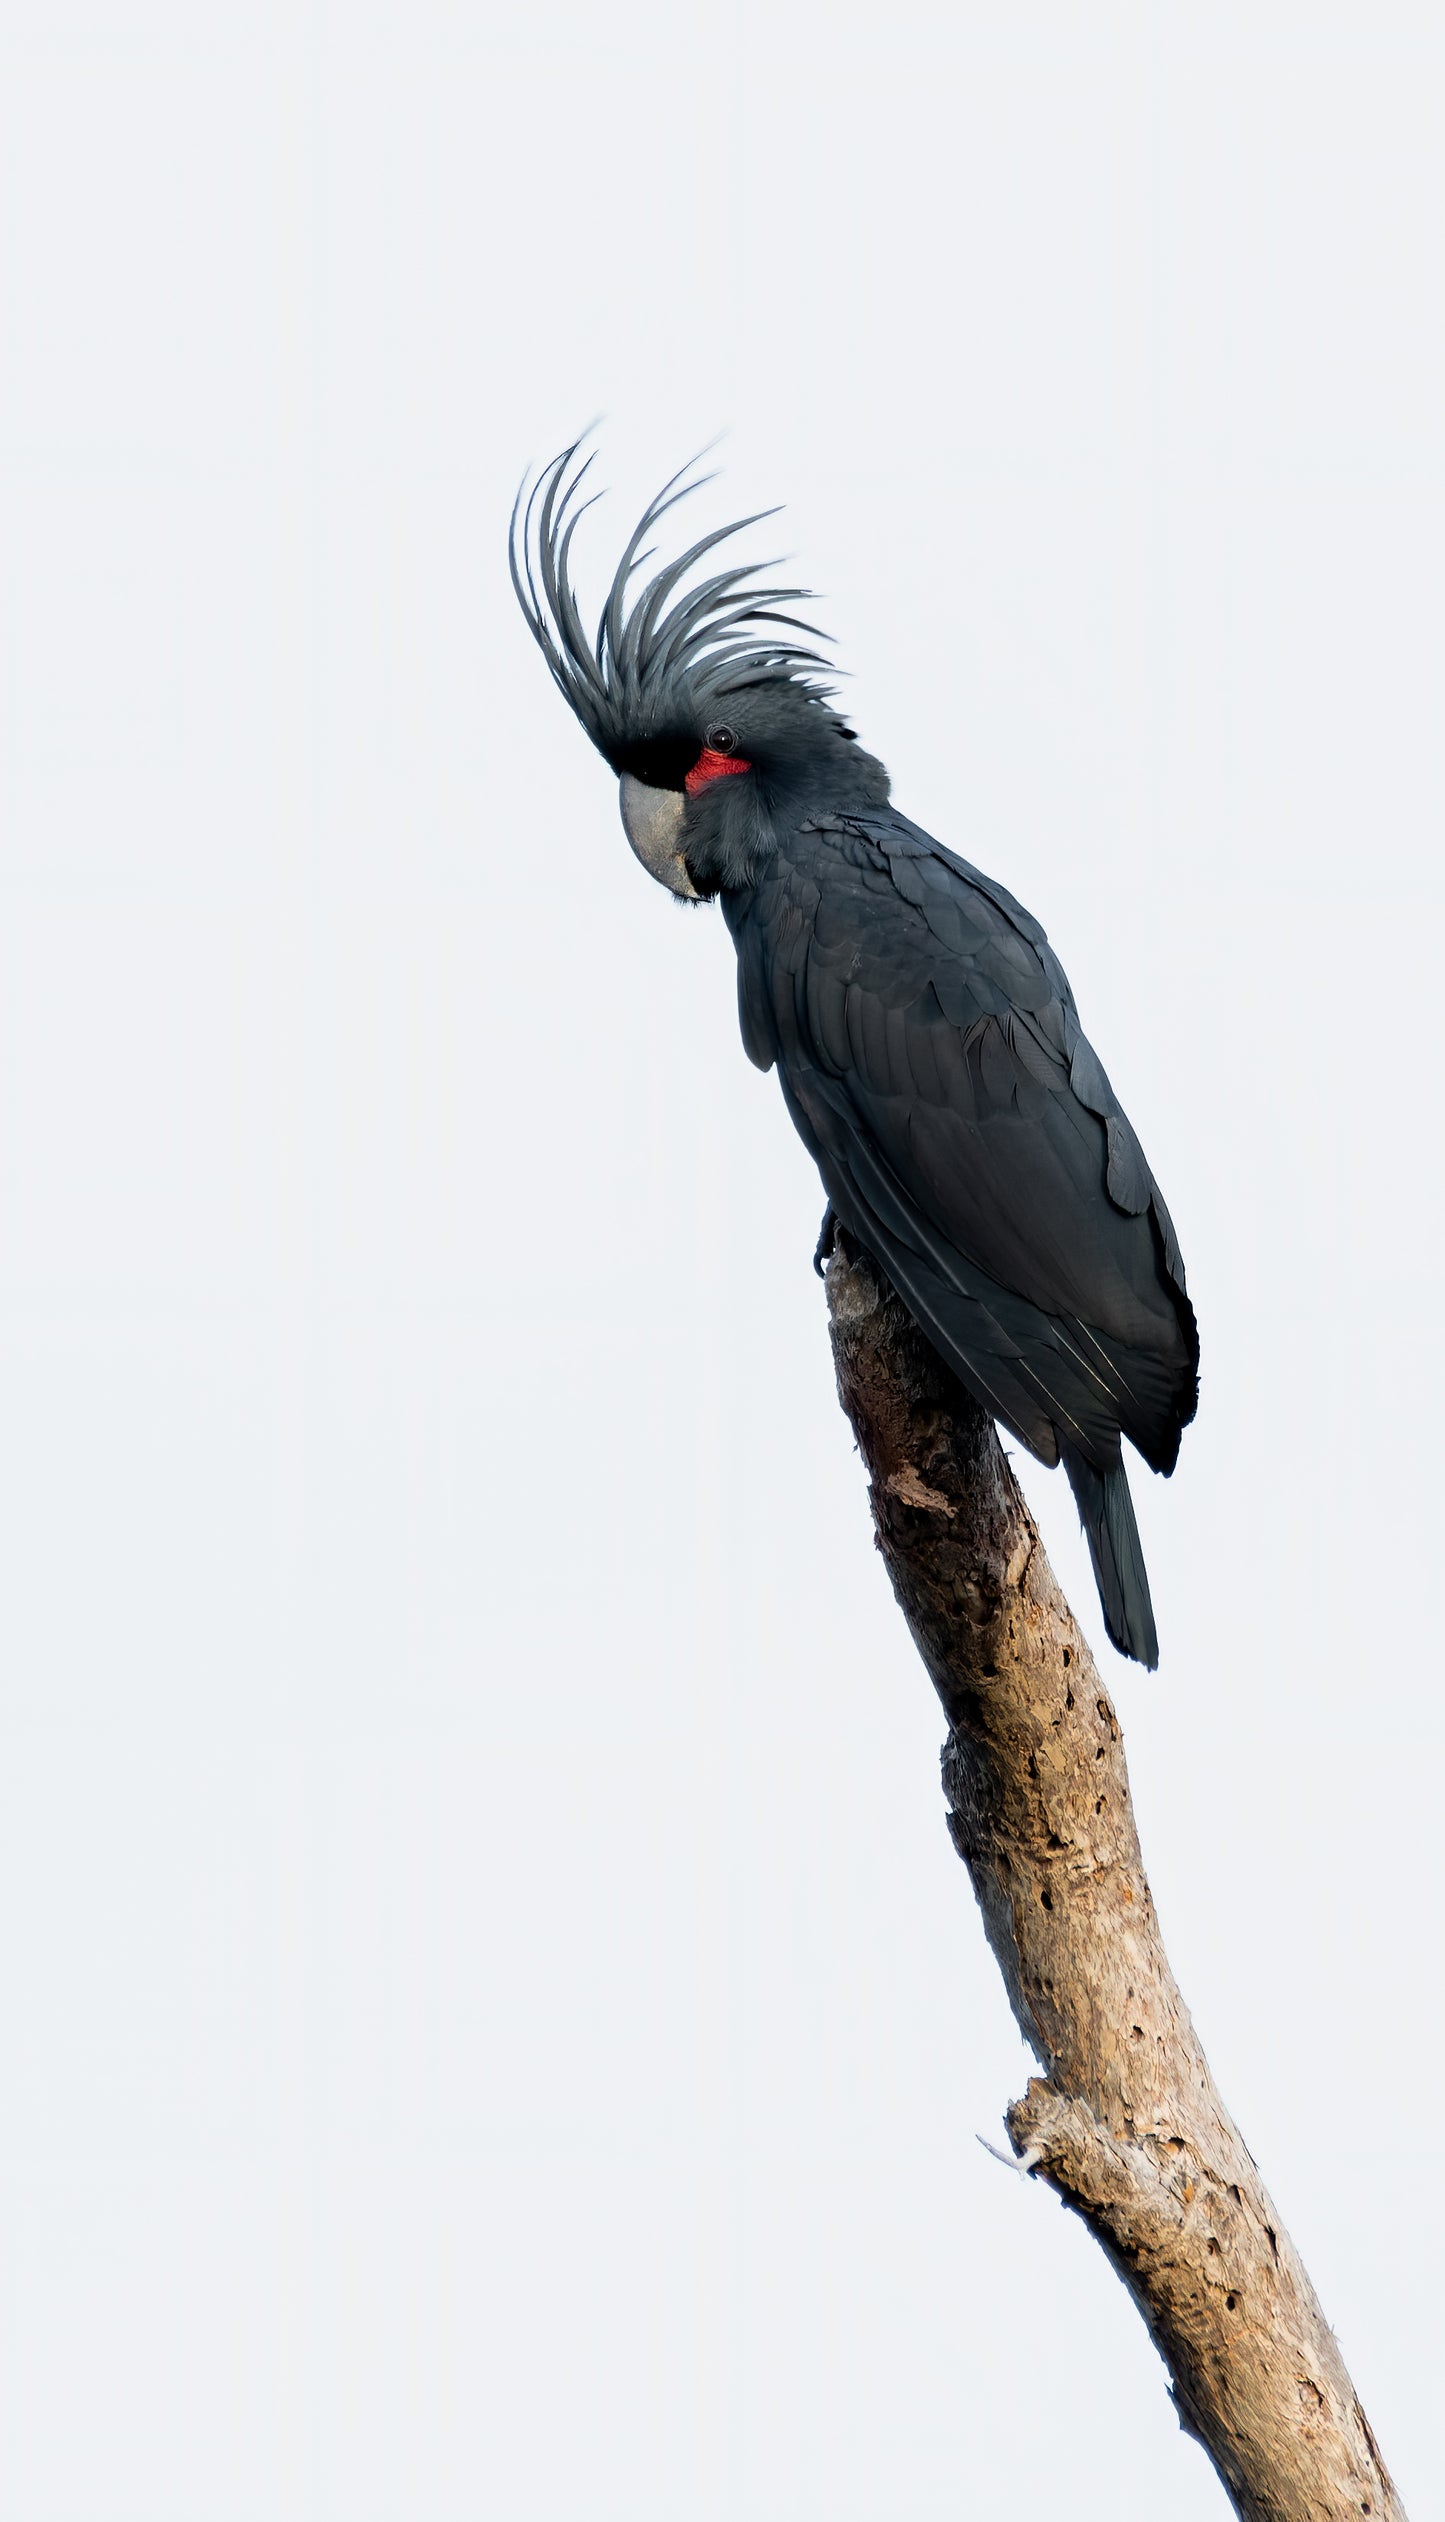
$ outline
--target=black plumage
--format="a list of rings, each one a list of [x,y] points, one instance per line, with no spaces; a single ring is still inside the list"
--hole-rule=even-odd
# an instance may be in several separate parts
[[[791,1118],[817,1163],[832,1212],[885,1269],[923,1329],[974,1396],[1043,1463],[1064,1463],[1080,1510],[1111,1639],[1146,1665],[1157,1662],[1156,1630],[1120,1442],[1126,1436],[1156,1472],[1171,1471],[1197,1396],[1198,1343],[1175,1231],[1137,1138],[1080,1024],[1068,982],[1039,925],[1003,888],[896,812],[882,766],[862,750],[813,673],[818,654],[774,635],[802,627],[777,605],[805,600],[801,590],[753,589],[754,571],[731,569],[682,594],[690,569],[724,537],[710,536],[626,602],[648,532],[684,491],[671,483],[643,520],[617,573],[595,644],[588,647],[567,572],[579,477],[570,449],[546,474],[513,535],[513,579],[558,683],[623,782],[624,817],[647,864],[675,891],[719,900],[736,947],[743,1042],[757,1065],[777,1070]]]

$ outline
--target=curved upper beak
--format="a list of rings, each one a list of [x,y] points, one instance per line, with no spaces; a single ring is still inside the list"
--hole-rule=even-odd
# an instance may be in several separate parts
[[[681,839],[686,800],[683,791],[653,787],[624,771],[620,776],[619,802],[623,824],[632,850],[650,874],[675,895],[692,900],[700,899],[681,856]]]

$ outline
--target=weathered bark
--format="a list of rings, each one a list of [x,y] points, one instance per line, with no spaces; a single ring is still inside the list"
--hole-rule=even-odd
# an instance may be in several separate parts
[[[1404,2515],[1312,2285],[1217,2090],[1164,1952],[1136,1833],[1119,1724],[989,1420],[944,1368],[873,1264],[839,1243],[826,1274],[839,1389],[869,1473],[878,1546],[951,1728],[943,1765],[952,1836],[967,1867],[1019,2027],[1044,2069],[1007,2113],[1014,2145],[1089,2226],[1133,2296],[1168,2370],[1182,2426],[1200,2440],[1245,2522],[1299,2522]]]

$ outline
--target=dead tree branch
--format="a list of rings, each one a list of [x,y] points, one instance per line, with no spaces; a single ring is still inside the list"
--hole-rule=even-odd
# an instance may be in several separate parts
[[[878,1546],[950,1726],[943,1768],[952,1835],[969,1873],[1019,2027],[1044,2069],[1007,2114],[1012,2140],[1092,2231],[1134,2298],[1168,2370],[1182,2426],[1199,2439],[1244,2522],[1405,2521],[1400,2504],[1310,2281],[1218,2092],[1169,1966],[1140,1853],[1118,1721],[989,1421],[941,1364],[872,1263],[839,1245],[826,1273],[839,1390],[868,1470]]]

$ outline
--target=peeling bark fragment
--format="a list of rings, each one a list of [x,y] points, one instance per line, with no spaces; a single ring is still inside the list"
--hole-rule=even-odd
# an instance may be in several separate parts
[[[877,1544],[950,1726],[942,1764],[950,1834],[968,1870],[1018,2024],[1044,2071],[1007,2113],[1012,2141],[1094,2233],[1136,2302],[1167,2367],[1182,2427],[1202,2443],[1243,2522],[1324,2522],[1356,2514],[1405,2522],[1397,2497],[1309,2279],[1218,2092],[1164,1951],[1137,1837],[1119,1721],[1056,1581],[990,1421],[947,1372],[872,1262],[838,1241],[826,1274],[839,1391],[869,1473]]]

